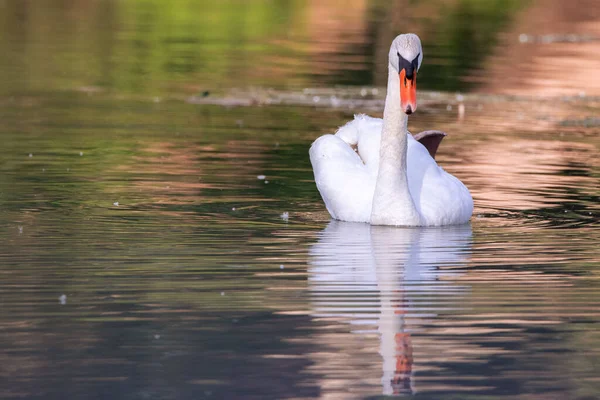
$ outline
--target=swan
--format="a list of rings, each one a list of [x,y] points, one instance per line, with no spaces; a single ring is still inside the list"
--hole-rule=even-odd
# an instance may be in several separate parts
[[[416,226],[436,226],[468,223],[473,211],[473,202],[470,192],[462,182],[439,167],[434,159],[438,146],[445,134],[439,131],[425,131],[414,137],[407,130],[408,115],[416,110],[416,77],[423,58],[421,43],[417,35],[409,33],[397,36],[392,43],[389,54],[387,91],[383,119],[375,118],[360,114],[335,133],[322,136],[313,142],[309,152],[317,187],[332,218],[344,221],[369,223],[373,225]]]

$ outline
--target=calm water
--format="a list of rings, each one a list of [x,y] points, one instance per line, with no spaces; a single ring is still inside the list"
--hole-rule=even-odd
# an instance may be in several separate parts
[[[263,399],[359,399],[395,395],[420,398],[594,399],[600,395],[600,122],[600,93],[592,81],[567,80],[531,62],[515,82],[499,87],[496,78],[505,74],[495,61],[523,53],[561,54],[567,44],[580,63],[582,76],[599,67],[588,52],[599,43],[594,2],[572,1],[579,9],[546,15],[540,2],[429,1],[406,5],[407,29],[418,31],[426,42],[421,105],[409,124],[413,131],[436,128],[450,133],[439,149],[438,162],[468,185],[477,206],[470,225],[432,229],[402,229],[330,221],[313,182],[307,151],[311,142],[363,110],[380,116],[382,70],[379,62],[402,19],[398,3],[352,1],[352,7],[324,6],[316,2],[224,1],[217,6],[191,2],[126,1],[32,2],[0,1],[0,74],[0,398]],[[539,89],[547,73],[556,80]],[[558,31],[543,31],[544,22]]]

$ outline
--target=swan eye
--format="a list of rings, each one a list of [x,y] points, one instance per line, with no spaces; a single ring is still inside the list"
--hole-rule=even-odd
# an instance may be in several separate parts
[[[411,63],[416,71],[417,69],[418,71],[419,66],[418,64],[419,60],[420,52],[413,60]]]
[[[407,79],[412,79],[413,73],[418,70],[418,61],[420,54],[420,53],[411,61],[409,61],[402,57],[398,51],[399,63],[399,71],[405,70],[405,75]]]

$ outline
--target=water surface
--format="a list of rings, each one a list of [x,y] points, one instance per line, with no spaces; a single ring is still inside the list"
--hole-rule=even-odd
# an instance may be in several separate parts
[[[430,15],[413,5],[410,29],[428,26],[426,20],[443,21],[423,33],[431,69],[425,76],[420,108],[410,121],[410,130],[443,129],[449,133],[438,151],[438,162],[470,187],[476,208],[470,225],[443,228],[403,229],[330,221],[314,184],[306,150],[317,136],[331,132],[359,111],[381,116],[379,49],[393,36],[396,15],[377,2],[356,2],[355,7],[330,8],[337,17],[322,21],[323,6],[308,2],[256,3],[240,12],[235,1],[205,8],[192,2],[76,2],[25,3],[3,0],[1,48],[12,56],[0,61],[0,275],[0,378],[1,398],[332,398],[372,398],[395,395],[422,398],[516,398],[533,399],[594,398],[599,390],[599,291],[600,143],[597,118],[600,107],[593,88],[564,83],[561,97],[500,94],[490,89],[494,81],[464,79],[495,70],[486,63],[500,55],[513,28],[531,9],[516,2],[499,16],[493,2],[443,2],[452,13]],[[438,30],[455,31],[487,16],[495,21],[473,44],[479,51],[468,60],[449,43],[433,45]],[[469,74],[450,72],[442,79],[432,72],[449,61],[467,63]],[[226,16],[240,31],[218,30]],[[268,55],[280,68],[255,62]],[[580,35],[593,33],[567,20]],[[346,18],[359,24],[335,23]]]

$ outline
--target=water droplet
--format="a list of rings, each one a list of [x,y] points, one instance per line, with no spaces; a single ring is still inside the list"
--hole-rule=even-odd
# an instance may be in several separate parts
[[[334,107],[339,107],[339,106],[341,103],[341,101],[334,95],[330,97],[331,105]]]

